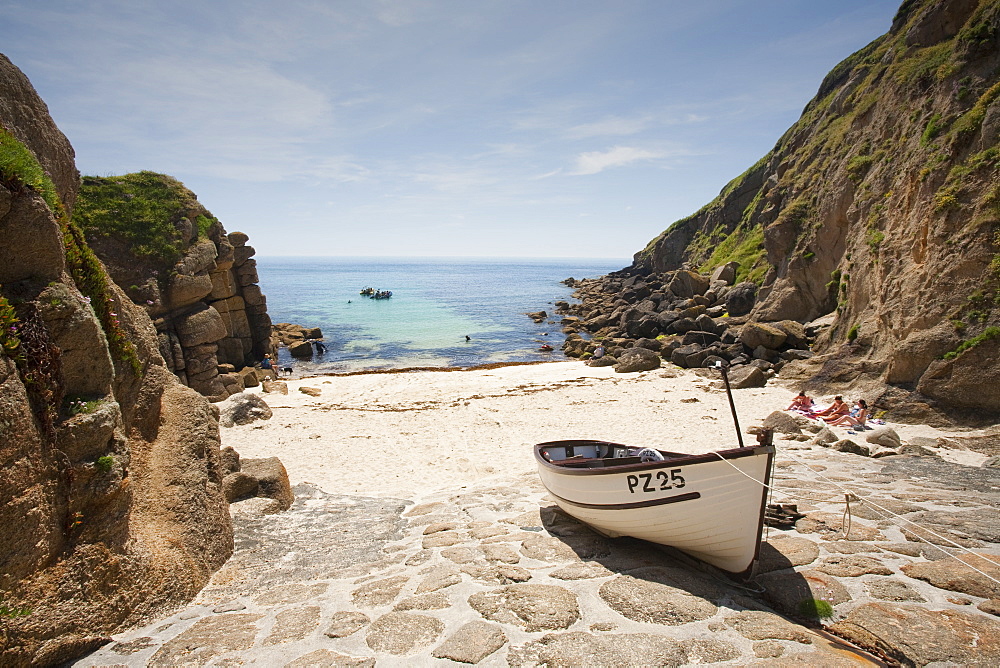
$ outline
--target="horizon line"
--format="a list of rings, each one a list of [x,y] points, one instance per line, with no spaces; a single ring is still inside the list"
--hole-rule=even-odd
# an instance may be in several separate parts
[[[479,255],[277,255],[273,254],[263,255],[257,253],[253,257],[259,259],[359,259],[438,260],[528,260],[549,261],[553,260],[580,261],[624,262],[626,267],[632,263],[633,258],[586,256],[501,256]]]

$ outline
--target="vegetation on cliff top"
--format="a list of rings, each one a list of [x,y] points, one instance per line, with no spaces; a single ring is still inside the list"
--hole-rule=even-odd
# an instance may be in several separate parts
[[[135,256],[149,261],[167,269],[182,257],[186,243],[178,225],[186,216],[194,219],[194,235],[204,237],[215,220],[206,214],[193,193],[172,177],[148,171],[119,176],[103,177],[87,176],[83,178],[74,212],[73,219],[89,237],[115,237],[127,242]]]
[[[0,180],[13,189],[27,187],[41,195],[60,224],[68,268],[77,287],[90,303],[102,326],[115,358],[129,364],[136,373],[141,372],[141,364],[134,345],[127,337],[117,316],[117,307],[109,284],[110,280],[96,256],[86,243],[83,233],[69,218],[53,183],[31,151],[6,130],[0,127]],[[3,309],[5,322],[9,322],[4,337],[4,350],[15,350],[24,335],[24,328],[30,322],[14,323],[9,309]],[[25,364],[18,364],[26,383],[37,383],[40,374],[31,371],[32,364],[40,360],[32,360],[28,350],[21,349],[19,357]],[[62,403],[57,391],[50,399],[49,403]],[[2,305],[8,305],[5,298]]]

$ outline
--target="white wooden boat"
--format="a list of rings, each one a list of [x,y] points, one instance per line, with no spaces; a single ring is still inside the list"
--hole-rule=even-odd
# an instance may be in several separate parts
[[[628,536],[676,548],[739,578],[751,577],[758,556],[774,454],[769,432],[761,445],[690,455],[593,440],[564,440],[537,444],[534,450],[541,480],[558,505],[567,513],[609,537]]]

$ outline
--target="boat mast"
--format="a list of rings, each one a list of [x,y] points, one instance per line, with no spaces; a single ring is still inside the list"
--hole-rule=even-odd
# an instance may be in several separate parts
[[[745,447],[743,441],[736,410],[732,394],[726,366],[720,361],[716,361],[715,366],[720,369],[725,386],[735,426],[739,447],[741,448]]]

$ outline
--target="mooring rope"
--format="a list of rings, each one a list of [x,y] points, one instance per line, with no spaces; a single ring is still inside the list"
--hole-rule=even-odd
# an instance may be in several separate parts
[[[845,487],[812,468],[810,464],[784,450],[783,454],[808,468],[813,474],[839,489],[844,495],[845,501],[825,499],[821,501],[829,503],[845,503],[846,505],[842,522],[842,532],[844,539],[849,535],[852,519],[850,508],[851,501],[866,504],[879,511],[917,528],[947,543],[955,549],[962,551],[970,556],[977,557],[992,564],[997,563],[937,533],[930,529],[890,511],[856,492]],[[944,549],[941,545],[936,545],[918,534],[912,533],[918,540],[941,551],[948,557],[955,559],[994,583],[1000,585],[1000,580],[986,573]],[[771,491],[778,491],[770,484],[766,484],[743,471],[737,467],[719,453],[713,453],[742,475],[769,490],[769,500]]]
[[[911,525],[947,543],[952,547],[971,556],[980,558],[992,564],[996,563],[948,538],[937,533],[932,530],[887,509],[868,498],[843,486],[837,482],[825,476],[820,472],[813,469],[810,464],[785,451],[784,454],[806,467],[819,478],[836,487],[844,494],[847,501],[854,500],[868,505],[878,511],[884,513],[886,517],[891,517]],[[912,533],[918,540],[939,550],[947,556],[955,559],[994,583],[1000,585],[1000,580],[990,575],[961,559],[956,555],[948,552],[940,545],[936,545],[918,534]]]

